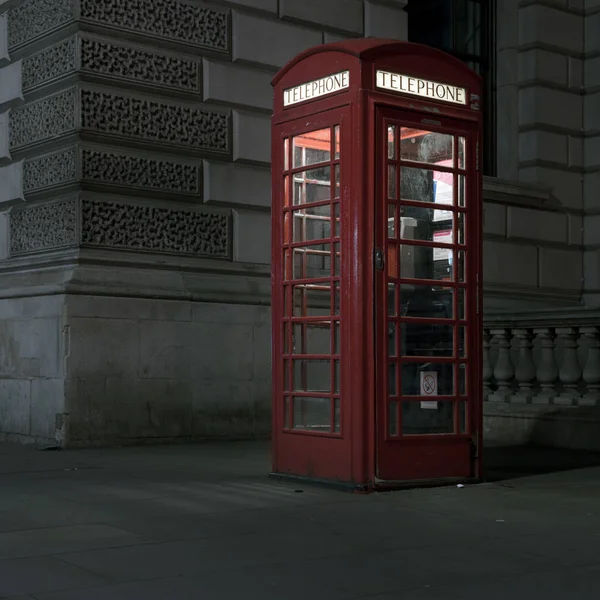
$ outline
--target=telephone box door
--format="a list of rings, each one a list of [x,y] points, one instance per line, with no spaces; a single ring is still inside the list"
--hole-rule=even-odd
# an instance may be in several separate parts
[[[379,481],[416,481],[452,478],[466,479],[478,476],[477,452],[480,436],[480,329],[478,277],[480,261],[480,213],[478,192],[477,129],[475,124],[445,118],[427,119],[408,110],[379,108],[376,115],[375,267],[376,385],[376,475]]]

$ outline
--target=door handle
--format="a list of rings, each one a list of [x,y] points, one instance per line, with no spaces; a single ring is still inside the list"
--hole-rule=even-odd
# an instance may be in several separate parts
[[[375,250],[374,257],[375,268],[378,270],[383,270],[384,266],[384,254],[382,250]]]

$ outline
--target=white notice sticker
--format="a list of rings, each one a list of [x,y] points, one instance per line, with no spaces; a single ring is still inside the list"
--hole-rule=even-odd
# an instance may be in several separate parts
[[[430,409],[437,410],[438,406],[438,402],[436,401],[421,401],[420,405],[421,409]]]
[[[425,396],[434,396],[438,395],[438,376],[437,372],[433,371],[420,371],[420,395]]]
[[[438,373],[434,371],[420,371],[420,396],[434,396],[438,395]],[[434,410],[438,408],[438,401],[421,401],[420,406],[423,409],[432,409]]]

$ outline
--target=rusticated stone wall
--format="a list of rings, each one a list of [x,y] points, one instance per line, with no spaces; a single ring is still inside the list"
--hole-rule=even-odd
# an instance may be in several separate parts
[[[161,438],[267,435],[270,428],[270,331],[269,322],[271,77],[296,53],[323,42],[366,35],[406,39],[405,0],[90,0],[9,0],[0,7],[0,323],[0,437],[47,440],[64,445],[87,445]]]

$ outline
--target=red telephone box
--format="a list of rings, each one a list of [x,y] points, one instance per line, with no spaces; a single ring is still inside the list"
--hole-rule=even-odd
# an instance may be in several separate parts
[[[370,38],[328,44],[309,49],[288,63],[275,77],[272,152],[273,475],[340,483],[360,492],[418,483],[478,479],[481,475],[482,394],[481,309],[481,148],[480,78],[457,59],[423,45]]]

